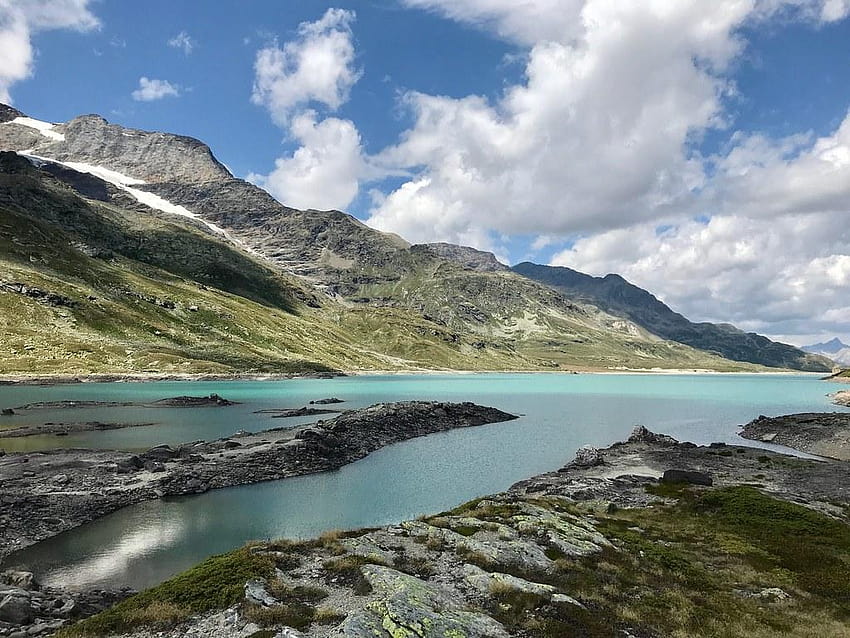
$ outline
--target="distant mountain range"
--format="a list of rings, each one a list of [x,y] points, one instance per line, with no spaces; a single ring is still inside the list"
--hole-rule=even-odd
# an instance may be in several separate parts
[[[850,347],[837,338],[834,338],[829,341],[805,346],[801,347],[804,351],[826,357],[843,366],[850,366]]]
[[[513,267],[514,271],[527,277],[553,287],[571,298],[593,304],[613,315],[628,319],[663,338],[678,342],[734,360],[809,371],[823,371],[825,363],[822,358],[805,353],[793,346],[772,341],[758,334],[744,332],[729,324],[695,323],[675,312],[650,293],[630,283],[619,275],[611,274],[601,277],[595,277],[564,267],[543,266],[525,262]]]
[[[487,253],[449,244],[411,245],[400,237],[376,231],[341,211],[294,210],[279,203],[258,187],[233,177],[202,142],[188,137],[123,128],[91,114],[57,125],[32,120],[13,108],[0,105],[0,156],[0,317],[5,331],[0,341],[0,372],[204,372],[417,369],[508,370],[646,368],[756,369],[760,365],[828,371],[829,360],[726,326],[690,323],[642,290],[613,275],[598,281],[570,270],[587,285],[567,285],[561,269],[522,264],[511,270]]]

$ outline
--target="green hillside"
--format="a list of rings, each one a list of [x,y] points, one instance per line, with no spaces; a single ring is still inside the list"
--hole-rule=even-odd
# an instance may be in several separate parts
[[[405,249],[410,273],[395,282],[360,285],[359,300],[337,300],[209,232],[196,222],[146,208],[93,177],[46,167],[43,171],[11,152],[0,154],[0,308],[0,373],[168,373],[293,372],[323,370],[413,370],[417,369],[522,370],[625,366],[741,369],[728,361],[650,336],[595,309],[570,303],[549,289],[509,273],[480,273]]]

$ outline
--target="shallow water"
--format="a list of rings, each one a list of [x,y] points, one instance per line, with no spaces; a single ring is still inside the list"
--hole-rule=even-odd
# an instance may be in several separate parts
[[[490,374],[480,375],[365,376],[326,380],[131,383],[28,388],[0,387],[0,407],[47,400],[82,399],[148,401],[181,394],[200,395],[213,392],[244,404],[226,408],[99,408],[92,410],[62,410],[61,419],[52,416],[43,420],[130,420],[128,413],[156,414],[162,425],[62,437],[42,437],[52,445],[141,448],[158,443],[218,438],[240,429],[254,430],[323,418],[271,419],[252,411],[273,407],[299,407],[311,400],[334,396],[346,400],[345,408],[405,399],[470,400],[525,416],[516,421],[446,432],[390,446],[338,471],[268,483],[212,491],[202,495],[138,504],[10,556],[5,564],[32,568],[46,583],[73,586],[146,586],[156,583],[214,553],[225,551],[252,539],[313,536],[325,530],[386,524],[446,509],[471,498],[504,489],[520,479],[560,467],[584,444],[603,446],[626,437],[636,423],[696,443],[719,441],[743,443],[736,435],[737,426],[761,414],[774,415],[805,411],[839,410],[825,396],[836,388],[809,375],[606,375]],[[93,411],[99,416],[81,418],[72,413]]]

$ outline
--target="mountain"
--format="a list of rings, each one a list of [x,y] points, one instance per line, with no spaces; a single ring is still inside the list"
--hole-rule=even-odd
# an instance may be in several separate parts
[[[0,178],[0,319],[4,326],[2,372],[218,371],[329,369],[554,369],[632,367],[743,369],[752,368],[656,336],[635,323],[508,270],[486,253],[439,244],[412,246],[397,236],[377,231],[341,211],[298,210],[282,205],[257,186],[233,177],[203,142],[183,136],[124,128],[91,114],[57,125],[36,121],[6,106],[0,114]]]
[[[465,268],[482,272],[505,272],[511,269],[498,261],[492,253],[465,246],[461,246],[443,242],[425,244],[423,245],[440,257],[460,264]]]
[[[790,345],[774,342],[760,335],[744,332],[729,324],[695,323],[675,312],[649,292],[630,283],[619,275],[611,274],[601,277],[595,277],[564,267],[544,266],[526,262],[514,266],[513,271],[534,280],[552,287],[570,297],[595,305],[609,313],[629,320],[661,338],[678,342],[736,361],[754,363],[771,367],[781,367],[814,372],[831,371],[831,362],[817,354],[810,354]]]
[[[850,366],[850,347],[837,338],[834,338],[827,342],[813,344],[801,347],[803,351],[827,357],[839,364],[846,366]]]

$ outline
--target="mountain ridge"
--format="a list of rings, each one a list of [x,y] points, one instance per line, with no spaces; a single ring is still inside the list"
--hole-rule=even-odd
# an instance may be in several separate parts
[[[807,352],[827,357],[839,364],[846,366],[850,366],[850,345],[845,344],[838,338],[836,337],[826,342],[802,346],[801,349]]]
[[[313,319],[324,325],[327,319],[353,333],[345,342],[360,352],[366,368],[429,367],[456,369],[526,369],[654,367],[736,369],[734,363],[660,338],[640,326],[510,271],[486,252],[443,244],[412,246],[398,236],[382,233],[339,211],[298,210],[282,205],[259,187],[232,176],[203,142],[184,136],[126,129],[99,116],[82,116],[57,125],[30,120],[15,110],[0,126],[0,148],[25,155],[36,170],[30,178],[45,183],[48,174],[73,188],[82,205],[115,212],[121,233],[132,233],[133,224],[166,224],[193,231],[182,236],[190,246],[230,244],[228,260],[247,251],[252,260],[281,273],[299,293],[295,305],[316,308]],[[131,254],[133,272],[144,262],[142,251]],[[195,278],[194,266],[187,265],[181,276]],[[159,235],[157,250],[169,244]],[[7,174],[12,170],[12,161],[5,161]],[[174,265],[162,260],[155,267]],[[211,237],[202,241],[196,232]]]
[[[783,367],[822,373],[831,369],[828,362],[788,344],[782,344],[753,333],[746,333],[729,324],[695,323],[671,309],[649,292],[632,284],[616,273],[601,277],[594,277],[566,267],[545,266],[524,262],[512,267],[513,271],[556,288],[569,295],[574,295],[586,300],[615,315],[626,317],[662,338],[673,340],[735,360],[777,367]]]

